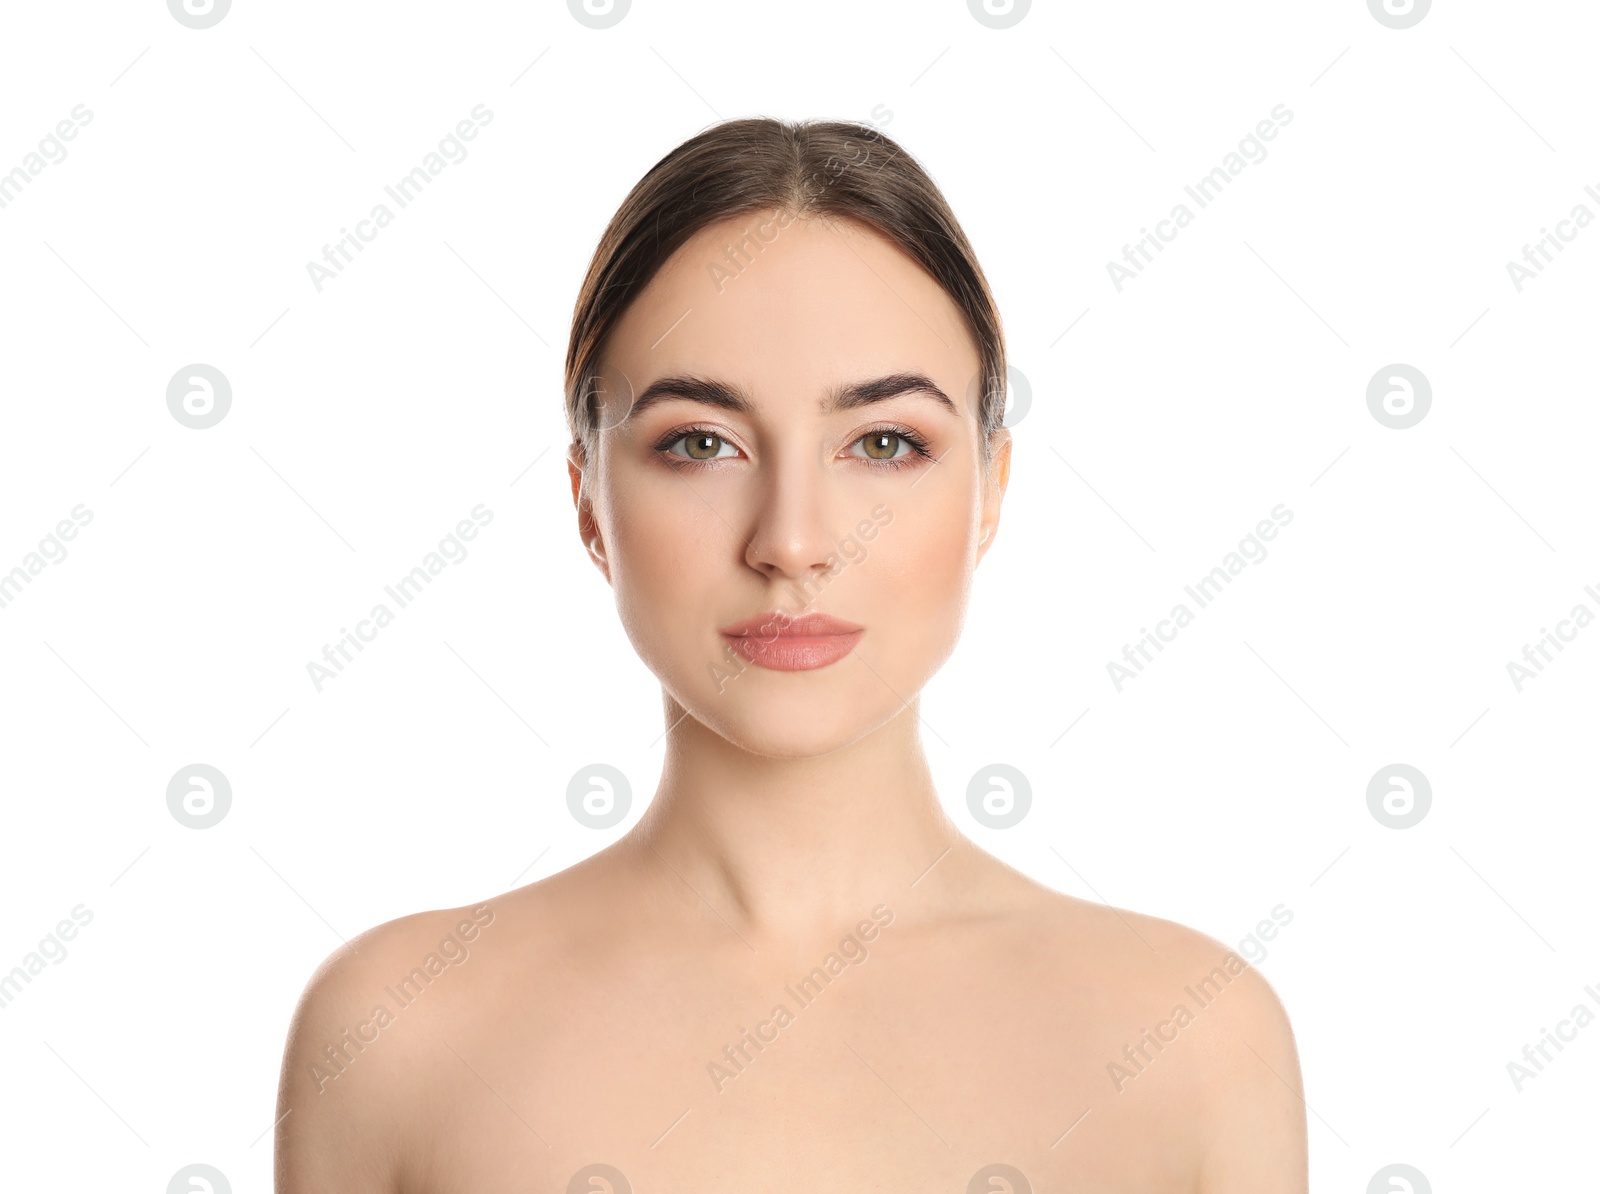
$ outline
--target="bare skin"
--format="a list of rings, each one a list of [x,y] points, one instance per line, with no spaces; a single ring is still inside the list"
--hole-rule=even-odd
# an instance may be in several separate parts
[[[879,235],[856,224],[788,220],[734,278],[708,267],[767,213],[706,229],[681,249],[625,314],[605,354],[607,392],[631,398],[662,377],[712,378],[744,393],[749,411],[672,396],[604,429],[592,457],[568,455],[581,539],[615,594],[632,645],[662,681],[668,737],[661,783],[641,821],[613,845],[560,874],[467,908],[410,915],[367,932],[324,962],[297,1007],[284,1058],[276,1145],[278,1194],[448,1194],[505,1190],[816,1191],[1052,1190],[1293,1194],[1307,1190],[1305,1117],[1289,1021],[1269,985],[1219,942],[1174,923],[1067,897],[1032,881],[971,844],[943,812],[920,741],[919,691],[955,647],[974,570],[994,540],[1011,457],[1005,432],[984,453],[973,403],[978,354],[955,306],[932,279]],[[771,609],[824,611],[867,627],[853,654],[823,668],[789,673],[729,660],[717,628]],[[823,408],[830,387],[913,373],[932,380],[954,409],[917,389],[844,411]],[[911,456],[888,424],[925,442],[930,458]],[[621,1174],[578,1178],[597,1162]],[[1021,1173],[976,1177],[996,1162]]]

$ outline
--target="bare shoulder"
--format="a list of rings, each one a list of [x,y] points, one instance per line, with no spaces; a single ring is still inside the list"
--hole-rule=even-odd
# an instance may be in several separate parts
[[[1114,1027],[1106,1043],[1105,1091],[1136,1096],[1153,1107],[1181,1107],[1195,1124],[1200,1190],[1252,1194],[1256,1191],[1294,1192],[1307,1190],[1306,1119],[1298,1054],[1288,1014],[1278,994],[1242,949],[1174,921],[1058,895],[1041,914],[1055,924],[1054,938],[1069,943],[1063,955],[1101,998],[1099,1005]]]
[[[422,912],[392,920],[362,933],[328,955],[307,982],[290,1021],[280,1076],[275,1149],[276,1192],[283,1194],[338,1189],[356,1194],[388,1194],[399,1187],[408,1125],[424,1112],[422,1089],[414,1080],[418,1052],[431,1047],[439,1029],[470,996],[470,985],[457,975],[495,930],[496,901],[461,908]]]
[[[594,858],[534,883],[468,906],[415,913],[379,924],[330,953],[311,975],[292,1015],[280,1073],[275,1161],[276,1194],[310,1194],[335,1189],[354,1194],[387,1194],[413,1186],[431,1162],[422,1143],[453,1115],[451,1082],[477,1081],[475,1065],[495,1052],[509,1018],[528,1025],[527,1006],[547,1003],[564,982],[564,964],[580,954],[604,913],[596,908]]]

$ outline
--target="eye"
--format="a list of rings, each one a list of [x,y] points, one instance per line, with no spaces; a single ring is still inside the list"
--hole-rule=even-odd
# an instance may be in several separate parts
[[[912,466],[932,457],[927,442],[910,428],[890,426],[871,430],[852,443],[850,455],[895,468]],[[859,445],[861,452],[853,451]]]
[[[692,461],[701,462],[726,457],[721,449],[729,449],[727,455],[736,455],[737,451],[730,442],[717,435],[707,431],[691,430],[662,445],[660,449],[668,454]],[[684,446],[682,451],[677,450],[680,444]]]
[[[865,457],[875,460],[888,460],[900,457],[902,447],[908,452],[912,450],[910,442],[903,437],[891,431],[874,431],[863,436],[852,445],[859,444],[863,446]]]

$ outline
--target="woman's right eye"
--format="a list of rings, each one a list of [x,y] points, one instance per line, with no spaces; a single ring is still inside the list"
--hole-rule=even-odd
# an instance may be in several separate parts
[[[729,454],[738,454],[732,444],[718,435],[702,432],[691,432],[676,438],[663,449],[669,454],[693,461],[707,461],[723,457],[722,449],[729,449]],[[681,444],[684,450],[678,450]]]

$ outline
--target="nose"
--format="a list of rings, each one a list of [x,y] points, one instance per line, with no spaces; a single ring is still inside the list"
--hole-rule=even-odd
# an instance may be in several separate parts
[[[744,555],[747,565],[772,579],[805,580],[817,572],[831,570],[836,550],[831,518],[832,496],[827,472],[814,450],[808,451],[805,445],[792,445],[788,451],[770,453],[763,462],[755,489],[756,509],[751,512],[750,534]]]

